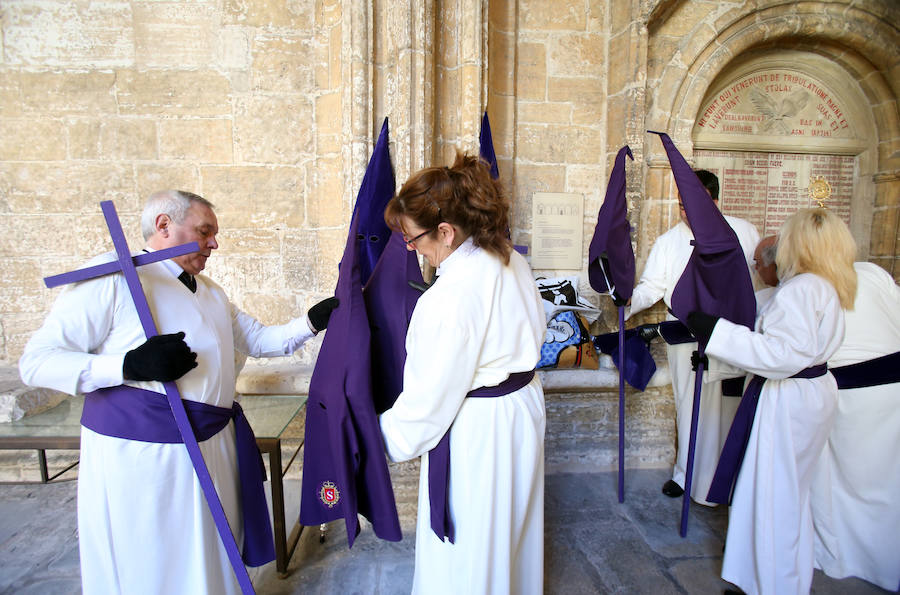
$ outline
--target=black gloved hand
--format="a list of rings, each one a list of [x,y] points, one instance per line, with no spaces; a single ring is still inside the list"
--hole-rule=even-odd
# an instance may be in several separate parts
[[[623,307],[627,305],[627,300],[620,297],[618,293],[614,290],[611,295],[614,305],[618,307]]]
[[[176,380],[197,366],[196,353],[192,352],[184,340],[185,332],[180,332],[173,334],[157,335],[150,338],[140,346],[126,353],[123,364],[123,375],[125,379],[140,381],[154,380],[163,382]]]
[[[329,319],[332,312],[339,304],[339,300],[335,297],[330,297],[312,306],[306,314],[314,332],[317,333],[327,328]]]
[[[699,342],[706,344],[709,340],[719,317],[714,316],[700,311],[694,311],[689,313],[685,322],[686,325]]]
[[[705,370],[709,368],[709,362],[708,358],[705,354],[702,358],[699,356],[699,352],[700,351],[696,350],[692,352],[691,358],[692,370],[696,372],[700,363],[702,362]]]
[[[649,346],[653,339],[661,336],[659,332],[659,326],[658,322],[653,324],[646,324],[638,326],[636,330],[639,337]]]

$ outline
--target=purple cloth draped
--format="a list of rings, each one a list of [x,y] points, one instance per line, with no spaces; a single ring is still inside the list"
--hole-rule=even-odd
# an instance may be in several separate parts
[[[440,441],[429,453],[429,495],[431,526],[436,535],[443,541],[445,537],[454,544],[454,528],[450,513],[448,500],[450,469],[450,432],[449,428]],[[498,385],[491,387],[481,387],[468,392],[466,398],[488,398],[504,396],[519,390],[529,384],[536,373],[532,370],[525,372],[513,373],[504,381]]]
[[[649,131],[659,135],[665,148],[694,238],[694,249],[686,267],[673,291],[670,310],[683,323],[689,313],[698,310],[753,329],[756,315],[756,302],[746,258],[737,237],[697,176],[666,133]]]
[[[733,492],[753,426],[755,415],[762,389],[767,379],[755,374],[747,385],[726,439],[707,497],[707,501],[719,503],[731,503]],[[805,369],[790,377],[809,379],[822,376],[828,372],[827,364],[820,364]]]
[[[641,391],[645,389],[657,368],[647,345],[638,335],[636,329],[627,329],[624,334],[624,370],[620,370],[628,384],[634,388]],[[610,355],[615,365],[619,368],[619,347],[618,342],[619,332],[608,333],[594,337],[593,342],[595,347],[604,354]]]
[[[830,370],[835,378],[839,389],[850,389],[896,383],[900,382],[900,352],[890,354],[853,364],[837,367]]]
[[[401,532],[379,424],[374,408],[371,377],[370,328],[362,292],[356,240],[360,217],[353,217],[342,259],[335,294],[340,304],[332,311],[311,379],[306,416],[300,520],[306,527],[344,518],[350,548],[360,530],[357,514],[361,514],[371,521],[375,534],[382,539],[400,541]]]
[[[410,286],[409,281],[424,284],[416,253],[408,250],[400,232],[394,232],[363,291],[371,335],[371,375],[373,399],[376,413],[382,413],[391,407],[402,391],[404,366],[406,357],[405,340],[410,319],[421,292]]]
[[[385,208],[395,192],[395,179],[389,153],[389,131],[388,118],[385,118],[378,138],[358,192],[354,216],[360,219],[356,235],[357,246],[359,257],[360,281],[363,286],[367,283],[391,235],[391,231],[384,219]]]
[[[232,408],[224,408],[189,400],[182,400],[198,442],[207,440],[225,428],[230,420],[234,421],[244,533],[242,560],[249,566],[260,566],[275,559],[274,540],[263,483],[266,479],[265,467],[252,430],[239,404],[234,402]],[[176,444],[183,441],[165,395],[125,385],[100,389],[86,394],[81,421],[83,426],[102,435],[144,442]]]
[[[481,158],[489,164],[490,168],[491,177],[495,179],[499,178],[499,172],[496,155],[494,149],[491,130],[488,118],[487,112],[485,111],[482,118],[480,134],[479,135],[479,153]]]
[[[594,233],[589,247],[588,272],[590,286],[599,293],[609,293],[613,288],[620,299],[627,300],[632,296],[635,276],[635,263],[631,240],[631,227],[627,219],[626,199],[625,194],[626,186],[625,155],[634,160],[630,148],[626,145],[618,151],[610,177],[604,201],[599,210]]]

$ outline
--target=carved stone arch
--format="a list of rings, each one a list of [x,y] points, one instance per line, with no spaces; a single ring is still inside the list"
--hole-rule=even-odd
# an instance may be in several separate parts
[[[692,159],[695,122],[708,90],[749,56],[772,55],[787,51],[806,52],[826,58],[841,69],[858,89],[870,117],[868,144],[859,151],[858,185],[853,208],[869,213],[852,224],[862,255],[881,265],[896,276],[900,275],[898,236],[900,221],[900,120],[898,108],[900,57],[896,52],[900,39],[896,25],[898,10],[876,1],[858,5],[814,3],[792,4],[774,3],[736,16],[731,20],[720,16],[717,22],[725,24],[717,31],[712,30],[713,22],[700,23],[685,38],[665,65],[661,65],[647,114],[647,129],[667,130],[688,159]],[[651,143],[646,152],[649,170],[646,184],[662,196],[669,192],[664,154],[659,146]],[[650,16],[664,18],[676,11],[681,3],[667,3],[665,10]],[[659,26],[651,22],[648,27],[651,38]]]

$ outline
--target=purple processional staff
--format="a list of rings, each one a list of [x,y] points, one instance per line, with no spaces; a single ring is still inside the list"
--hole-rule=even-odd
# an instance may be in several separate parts
[[[668,157],[689,225],[694,235],[694,248],[687,265],[673,291],[671,305],[672,312],[682,323],[686,323],[688,314],[699,310],[744,326],[753,330],[756,313],[756,302],[746,260],[737,236],[714,203],[709,193],[666,133],[647,131],[660,136]],[[680,529],[680,536],[686,536],[687,530],[701,388],[704,370],[706,342],[698,336],[698,352],[694,395]]]
[[[321,346],[310,384],[305,431],[300,521],[305,527],[344,518],[350,547],[360,531],[358,513],[369,519],[377,536],[394,542],[401,539],[400,526],[376,411],[388,408],[399,393],[405,352],[402,348],[406,325],[419,292],[406,283],[411,280],[421,284],[421,272],[407,258],[404,242],[389,230],[384,222],[384,207],[393,196],[395,185],[388,147],[388,122],[386,118],[361,185],[341,262],[335,295],[340,302],[330,318],[329,330]],[[362,270],[371,271],[364,296]]]
[[[625,306],[632,293],[635,274],[635,263],[631,240],[631,227],[627,219],[625,157],[634,158],[627,144],[618,151],[610,177],[605,198],[598,213],[598,219],[589,249],[588,281],[595,292],[609,294],[618,309],[619,326],[617,354],[619,375],[618,502],[624,502],[624,445],[625,383],[626,375],[624,314]]]
[[[18,364],[24,382],[85,396],[82,422],[78,509],[82,586],[85,593],[134,592],[253,593],[245,565],[258,566],[274,559],[274,545],[263,485],[265,472],[253,434],[235,399],[234,351],[261,358],[289,354],[314,334],[313,318],[325,329],[330,304],[313,306],[305,317],[268,328],[235,307],[218,285],[200,274],[217,243],[218,224],[210,202],[190,192],[170,190],[153,193],[144,208],[141,225],[148,253],[131,256],[111,202],[101,203],[116,251],[96,257],[88,269],[47,279],[48,286],[77,281],[59,296],[43,325],[31,337]]]

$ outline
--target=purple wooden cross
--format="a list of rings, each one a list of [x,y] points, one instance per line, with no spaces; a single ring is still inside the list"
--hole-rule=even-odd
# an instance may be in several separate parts
[[[102,201],[101,206],[117,255],[116,261],[45,278],[45,284],[49,288],[119,272],[124,275],[146,337],[156,336],[158,332],[135,267],[199,251],[199,244],[194,242],[132,257],[112,201]],[[210,509],[221,539],[244,595],[255,593],[229,524],[189,421],[176,383],[172,381],[162,383],[177,426],[187,450]]]

